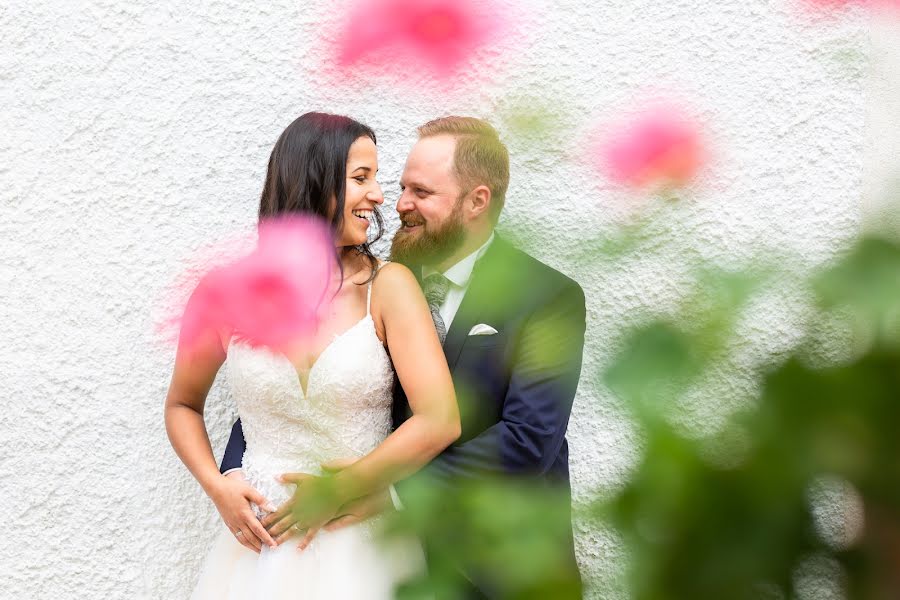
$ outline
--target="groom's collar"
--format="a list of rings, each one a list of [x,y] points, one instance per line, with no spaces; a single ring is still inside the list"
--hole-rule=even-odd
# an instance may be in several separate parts
[[[452,266],[442,273],[452,284],[458,287],[465,288],[468,284],[475,266],[478,261],[488,250],[495,238],[493,231],[490,236],[484,244],[475,251]],[[422,280],[426,279],[428,276],[439,272],[428,266],[422,266]]]

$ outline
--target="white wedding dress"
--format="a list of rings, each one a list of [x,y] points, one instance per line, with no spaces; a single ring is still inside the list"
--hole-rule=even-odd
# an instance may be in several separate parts
[[[305,394],[295,369],[285,356],[234,341],[229,346],[226,363],[227,375],[241,417],[246,446],[242,466],[247,481],[276,507],[290,498],[294,486],[278,483],[274,477],[284,472],[320,473],[320,463],[330,460],[363,455],[375,448],[391,431],[391,410],[394,373],[390,359],[377,334],[369,309],[371,287],[369,283],[366,316],[332,341],[310,368]],[[389,546],[376,537],[377,519],[330,532],[320,531],[304,551],[297,550],[298,537],[274,549],[264,546],[260,555],[242,546],[227,528],[218,536],[205,562],[192,598],[198,600],[296,599],[313,600],[376,600],[393,598],[393,587],[425,566],[421,548],[415,543],[392,542]]]

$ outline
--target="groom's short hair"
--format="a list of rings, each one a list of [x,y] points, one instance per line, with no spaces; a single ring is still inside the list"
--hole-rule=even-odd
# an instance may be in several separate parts
[[[495,225],[505,201],[505,197],[509,181],[509,157],[507,148],[501,141],[497,132],[488,122],[474,117],[448,116],[432,120],[418,128],[419,137],[424,138],[442,135],[451,135],[457,140],[454,155],[454,173],[465,192],[485,184],[491,191],[491,219]]]

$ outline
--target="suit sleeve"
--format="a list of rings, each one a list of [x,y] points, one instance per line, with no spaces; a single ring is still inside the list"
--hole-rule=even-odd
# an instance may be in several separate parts
[[[243,434],[241,421],[239,418],[233,426],[223,457],[220,468],[220,472],[224,473],[230,470],[242,468],[242,460],[246,445]]]
[[[503,405],[500,421],[470,440],[447,449],[423,470],[422,475],[439,484],[454,480],[495,475],[545,474],[556,461],[563,443],[581,370],[586,322],[585,298],[580,287],[572,282],[528,319],[516,349],[509,386]]]

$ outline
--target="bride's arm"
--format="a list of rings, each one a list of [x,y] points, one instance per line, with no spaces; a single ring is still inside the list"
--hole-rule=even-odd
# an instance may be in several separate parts
[[[239,541],[249,548],[258,550],[260,539],[271,546],[275,543],[258,521],[250,506],[251,501],[265,507],[269,503],[255,490],[244,482],[226,477],[220,473],[214,457],[203,417],[204,406],[209,390],[226,355],[220,334],[216,331],[192,332],[190,347],[183,343],[186,336],[183,327],[164,411],[167,434],[176,453],[213,501],[226,524],[232,532],[242,531]],[[196,291],[185,311],[188,315],[193,308],[192,302],[197,296]]]
[[[204,406],[208,392],[226,355],[214,335],[207,335],[189,350],[183,344],[179,344],[173,373],[165,403],[165,424],[169,439],[176,453],[204,490],[208,493],[220,477],[203,418]]]
[[[373,302],[383,327],[384,336],[399,380],[408,398],[412,415],[374,450],[334,477],[334,483],[339,500],[347,501],[385,488],[390,484],[411,475],[425,465],[459,437],[461,430],[458,408],[450,372],[425,299],[413,274],[404,266],[390,262],[382,268],[373,284]]]

